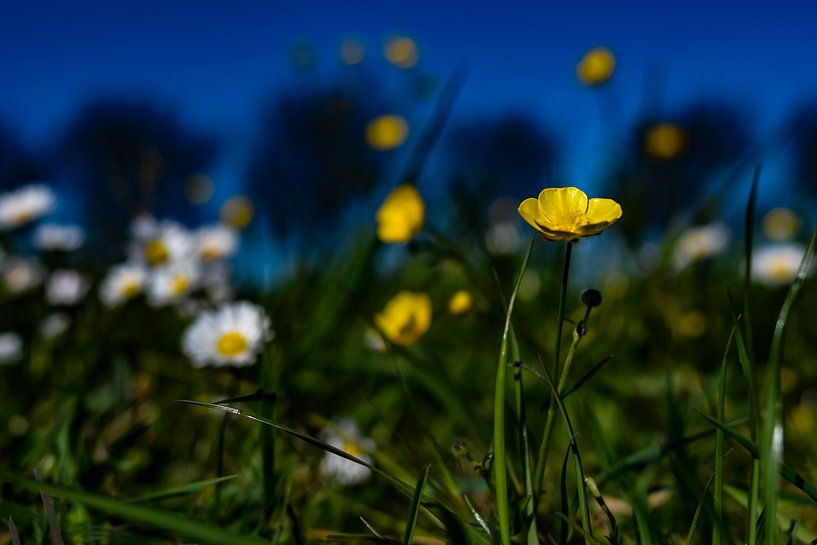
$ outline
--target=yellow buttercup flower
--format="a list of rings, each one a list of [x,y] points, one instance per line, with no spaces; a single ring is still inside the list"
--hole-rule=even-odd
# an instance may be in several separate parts
[[[775,208],[770,211],[764,216],[762,224],[764,233],[771,239],[777,241],[785,241],[794,237],[797,233],[800,227],[800,221],[796,214],[791,210],[786,208]]]
[[[588,86],[594,86],[599,85],[609,80],[612,76],[615,69],[616,62],[614,54],[608,49],[603,47],[598,47],[587,52],[578,64],[576,70],[576,75],[582,84]]]
[[[687,137],[686,133],[680,126],[670,123],[660,123],[650,128],[647,132],[644,138],[644,147],[647,154],[657,159],[664,160],[668,160],[676,158],[685,150],[687,143]]]
[[[448,309],[449,313],[456,316],[465,314],[472,308],[473,302],[471,294],[466,290],[460,290],[453,294],[448,303]]]
[[[397,36],[388,40],[384,46],[384,55],[388,62],[399,68],[406,69],[410,68],[416,65],[419,59],[419,55],[417,45],[413,39],[405,36]]]
[[[225,202],[221,209],[220,216],[222,222],[231,227],[238,230],[245,228],[251,221],[254,215],[254,205],[250,199],[240,195],[232,197]]]
[[[571,241],[598,234],[622,216],[621,206],[612,199],[594,198],[588,199],[585,193],[576,187],[565,187],[563,188],[547,188],[542,190],[537,198],[527,198],[519,205],[518,212],[527,222],[549,240],[567,240]]]
[[[430,326],[432,311],[431,300],[426,294],[417,292],[401,291],[387,303],[383,311],[375,316],[375,324],[389,341],[398,345],[405,346],[415,343],[426,333]]]
[[[410,185],[400,185],[389,194],[377,212],[376,218],[378,238],[385,243],[407,242],[417,234],[423,226],[425,213],[425,204],[416,188]]]
[[[403,117],[395,114],[388,114],[377,117],[368,124],[366,128],[365,135],[366,141],[371,148],[381,151],[386,151],[394,149],[398,147],[404,143],[408,135],[409,129],[407,122]]]

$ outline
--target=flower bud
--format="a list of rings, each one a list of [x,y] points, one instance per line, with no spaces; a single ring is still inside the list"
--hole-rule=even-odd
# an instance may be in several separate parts
[[[467,439],[463,438],[459,438],[454,441],[451,447],[451,451],[454,456],[458,458],[464,457],[468,456],[471,452],[472,446],[471,442]]]
[[[601,305],[602,301],[602,296],[600,291],[595,289],[590,288],[583,291],[581,295],[581,302],[585,305],[591,308],[596,307]]]

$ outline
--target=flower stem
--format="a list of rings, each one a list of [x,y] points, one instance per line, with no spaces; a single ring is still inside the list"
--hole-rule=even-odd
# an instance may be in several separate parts
[[[568,240],[565,245],[564,259],[563,263],[557,325],[556,329],[555,350],[552,373],[558,383],[563,386],[564,380],[559,368],[562,335],[570,265],[572,255],[573,243]],[[555,400],[552,395],[548,409],[545,427],[539,448],[533,481],[536,491],[541,488],[544,476],[546,459],[554,423],[556,409]]]

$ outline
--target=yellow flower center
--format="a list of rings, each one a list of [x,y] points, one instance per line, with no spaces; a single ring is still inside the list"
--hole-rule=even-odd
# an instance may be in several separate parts
[[[126,279],[121,285],[121,293],[123,297],[129,299],[134,297],[140,293],[141,289],[141,284],[137,280],[133,279]]]
[[[155,266],[164,264],[168,262],[170,255],[167,247],[160,239],[155,239],[147,242],[144,248],[144,255],[147,262],[151,265]]]
[[[25,210],[20,210],[14,217],[16,222],[20,224],[24,223],[32,219],[32,216],[29,211]]]
[[[349,440],[343,442],[342,446],[342,450],[349,454],[353,456],[358,457],[363,453],[362,449],[354,442]]]
[[[787,259],[778,258],[773,260],[769,268],[769,275],[772,279],[779,280],[786,280],[792,277],[793,272],[791,264]]]
[[[217,246],[213,245],[206,245],[201,248],[200,255],[203,260],[208,261],[213,261],[221,257],[221,252]]]
[[[190,286],[190,280],[187,276],[179,274],[173,277],[171,281],[171,286],[173,294],[177,296],[183,295],[187,291]]]
[[[245,336],[238,332],[234,331],[230,331],[221,336],[217,343],[216,349],[220,356],[231,357],[237,356],[246,350],[248,346],[248,342]]]

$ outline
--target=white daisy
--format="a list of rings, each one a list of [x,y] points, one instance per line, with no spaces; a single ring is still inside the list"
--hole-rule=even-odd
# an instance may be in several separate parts
[[[41,265],[37,262],[31,259],[19,257],[11,257],[5,261],[2,273],[2,278],[5,288],[13,295],[19,295],[30,291],[37,287],[42,283],[45,273]]]
[[[10,230],[36,220],[52,211],[56,205],[56,198],[54,194],[47,186],[40,184],[32,184],[0,195],[0,230]]]
[[[183,226],[173,221],[163,221],[158,223],[151,219],[137,219],[132,227],[134,238],[131,244],[130,256],[133,261],[144,263],[152,267],[159,267],[190,260],[195,254],[195,240],[191,233]]]
[[[0,333],[0,365],[8,365],[16,363],[22,358],[22,340],[18,334],[11,332]]]
[[[372,463],[372,459],[369,454],[377,448],[375,442],[371,439],[362,435],[355,423],[348,419],[342,419],[322,432],[322,439],[327,443],[367,463]],[[326,477],[342,485],[354,485],[365,481],[371,474],[371,469],[362,465],[332,453],[326,452],[320,464],[320,471]]]
[[[523,241],[520,235],[518,227],[515,222],[499,222],[491,225],[485,234],[485,245],[491,255],[505,255],[515,253],[520,248]]]
[[[104,304],[110,307],[115,307],[137,296],[143,292],[147,278],[147,274],[145,268],[138,264],[126,263],[112,267],[104,279],[100,288],[100,297]]]
[[[158,269],[151,274],[147,288],[148,302],[153,306],[161,306],[180,301],[197,287],[199,276],[198,268],[191,262],[174,264]]]
[[[220,224],[203,227],[197,231],[196,236],[197,252],[200,259],[204,261],[214,261],[228,258],[235,254],[238,246],[238,234],[232,229]]]
[[[72,270],[56,270],[51,275],[46,286],[46,299],[49,304],[56,306],[69,306],[77,304],[84,298],[89,287],[88,283],[85,279],[79,272]]]
[[[38,227],[34,234],[34,246],[41,251],[57,251],[68,252],[76,250],[82,245],[85,239],[85,233],[81,227],[73,225],[43,224]]]
[[[264,342],[271,339],[270,322],[262,308],[247,302],[235,302],[214,310],[202,312],[185,332],[182,341],[182,346],[185,353],[192,361],[193,366],[198,368],[209,365],[218,366],[247,366],[255,362]]]
[[[39,325],[39,332],[41,336],[47,340],[51,340],[65,333],[70,325],[70,318],[66,313],[60,312],[56,312],[47,316]]]
[[[692,263],[712,256],[721,252],[726,248],[730,238],[729,228],[724,223],[713,223],[707,225],[691,228],[684,232],[678,240],[674,256],[674,265],[678,271]]]
[[[793,243],[764,246],[755,249],[753,253],[751,277],[753,281],[770,286],[780,286],[792,282],[796,276],[797,272],[806,250],[802,245]]]

